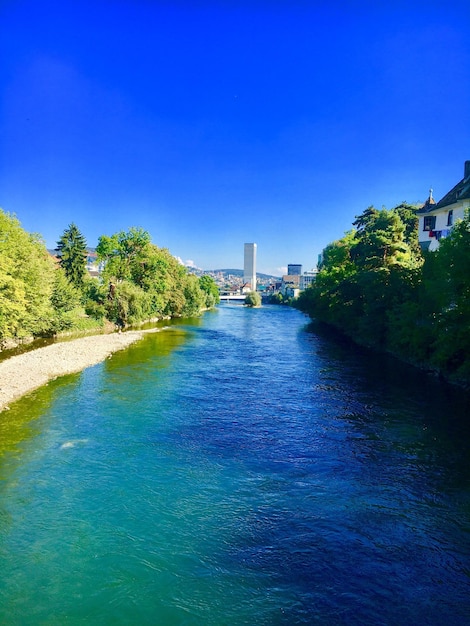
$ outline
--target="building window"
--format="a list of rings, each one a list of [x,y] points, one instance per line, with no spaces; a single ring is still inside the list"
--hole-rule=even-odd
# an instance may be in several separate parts
[[[448,213],[447,226],[452,226],[453,224],[453,210],[449,210]]]
[[[426,231],[430,231],[434,230],[436,221],[436,216],[426,216],[424,217],[424,221],[423,230]]]

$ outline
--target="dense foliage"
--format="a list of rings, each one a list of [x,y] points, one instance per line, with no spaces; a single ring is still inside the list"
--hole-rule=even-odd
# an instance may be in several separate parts
[[[119,325],[133,324],[142,320],[168,316],[191,315],[196,313],[206,306],[206,294],[200,287],[197,277],[188,273],[186,269],[165,249],[152,244],[148,232],[138,228],[132,228],[126,232],[122,231],[110,237],[104,236],[100,237],[97,249],[98,257],[106,263],[102,275],[103,283],[107,290],[106,296],[103,300],[108,318]]]
[[[44,244],[37,235],[29,234],[24,231],[16,217],[0,210],[0,339],[7,337],[22,337],[41,333],[47,330],[49,321],[53,314],[51,299],[54,287],[54,265],[45,248]]]
[[[81,330],[102,327],[108,320],[121,327],[150,319],[194,314],[218,302],[218,290],[213,280],[207,277],[198,278],[190,274],[169,252],[154,245],[146,231],[136,228],[100,238],[97,250],[100,259],[105,265],[101,279],[89,277],[86,271],[86,241],[75,224],[71,224],[64,232],[57,245],[57,263],[48,253],[40,237],[25,232],[16,217],[0,210],[0,342],[32,336],[49,335],[66,330]]]
[[[334,326],[361,344],[391,352],[421,365],[432,367],[451,379],[470,382],[470,228],[469,216],[455,225],[449,237],[442,239],[438,251],[423,255],[418,246],[416,208],[405,204],[391,210],[368,208],[354,222],[354,229],[325,248],[316,282],[299,296],[296,306],[314,318]]]
[[[202,290],[205,294],[205,303],[207,308],[211,308],[220,302],[219,290],[215,281],[213,278],[207,275],[204,275],[199,278],[199,285]]]

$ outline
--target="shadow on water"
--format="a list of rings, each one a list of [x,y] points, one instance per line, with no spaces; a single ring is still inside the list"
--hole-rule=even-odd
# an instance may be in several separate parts
[[[310,336],[316,336],[324,340],[323,349],[327,362],[345,363],[347,367],[354,377],[354,382],[359,392],[366,396],[380,397],[381,401],[393,405],[398,401],[400,407],[410,406],[414,409],[418,409],[425,419],[436,421],[436,425],[445,424],[446,428],[454,425],[457,429],[470,427],[470,392],[444,381],[437,376],[401,361],[391,355],[379,353],[357,345],[333,330],[319,324],[311,323],[305,329]]]
[[[209,360],[200,365],[199,384],[187,383],[177,393],[180,406],[188,406],[188,420],[173,433],[174,446],[186,446],[193,456],[212,459],[218,467],[232,467],[244,479],[232,484],[232,499],[252,504],[231,535],[231,544],[217,559],[263,580],[274,605],[276,596],[283,607],[274,623],[310,623],[314,617],[330,624],[393,624],[401,614],[401,624],[427,624],[462,623],[468,609],[468,523],[470,508],[470,439],[468,394],[397,360],[368,351],[312,324],[297,330],[295,348],[285,326],[285,342],[275,342],[251,317],[238,320],[232,316],[232,326],[214,338],[223,346],[217,367],[211,367]],[[277,357],[267,365],[268,355]]]

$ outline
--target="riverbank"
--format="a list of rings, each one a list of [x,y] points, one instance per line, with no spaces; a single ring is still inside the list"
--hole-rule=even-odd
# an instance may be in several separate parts
[[[79,372],[104,360],[113,353],[127,347],[140,339],[148,332],[156,332],[157,329],[87,336],[63,342],[53,344],[28,352],[14,356],[0,363],[0,411],[8,408],[8,404],[16,400],[22,396],[44,385],[51,380],[64,375]]]

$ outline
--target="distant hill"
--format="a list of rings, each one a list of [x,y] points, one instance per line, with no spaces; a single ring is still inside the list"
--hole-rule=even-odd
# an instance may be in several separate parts
[[[220,269],[208,270],[217,273],[222,273],[225,275],[230,275],[234,276],[243,277],[244,271],[240,269],[232,269]],[[264,280],[275,279],[280,279],[280,277],[262,273],[257,272],[257,277]]]
[[[244,272],[240,269],[215,269],[213,270],[208,270],[217,273],[222,273],[224,274],[236,276],[243,277]]]

